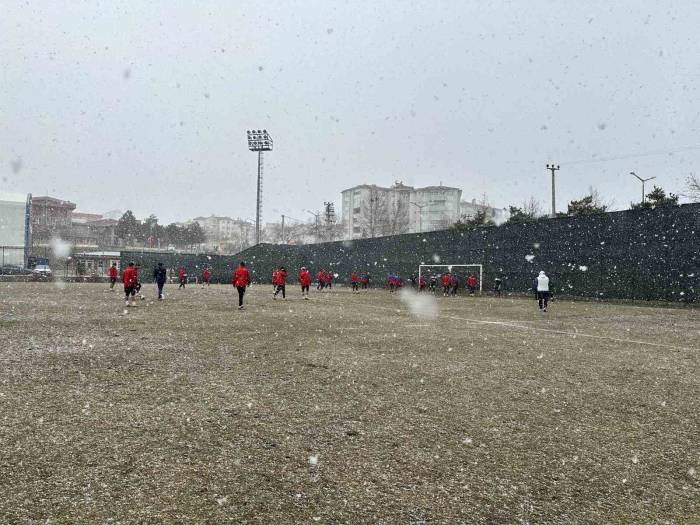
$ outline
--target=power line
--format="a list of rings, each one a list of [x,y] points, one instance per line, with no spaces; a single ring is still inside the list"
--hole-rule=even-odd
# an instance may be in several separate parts
[[[573,161],[563,162],[561,164],[571,165],[582,164],[588,164],[621,160],[651,156],[668,155],[685,151],[700,150],[700,145],[693,145],[667,150],[658,150],[639,153],[634,153],[608,157],[603,157],[595,159],[582,159]]]

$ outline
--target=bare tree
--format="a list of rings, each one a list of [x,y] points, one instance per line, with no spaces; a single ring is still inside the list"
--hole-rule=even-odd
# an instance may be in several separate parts
[[[596,208],[608,210],[608,211],[612,210],[615,205],[614,199],[607,200],[603,198],[600,192],[594,186],[589,186],[588,194],[592,197],[592,203]]]
[[[693,202],[700,202],[700,177],[694,174],[691,174],[687,177],[686,182],[687,195]]]
[[[389,206],[387,212],[387,219],[385,231],[383,233],[386,235],[393,235],[407,233],[409,228],[409,206],[408,199],[401,198],[401,195],[396,195],[396,198],[392,206]]]
[[[528,216],[532,218],[538,218],[543,216],[542,208],[541,203],[532,196],[528,200],[523,202],[522,209],[523,213]]]
[[[387,222],[389,205],[387,193],[373,186],[369,191],[369,198],[363,202],[359,221],[362,234],[362,237],[376,237],[384,234]]]

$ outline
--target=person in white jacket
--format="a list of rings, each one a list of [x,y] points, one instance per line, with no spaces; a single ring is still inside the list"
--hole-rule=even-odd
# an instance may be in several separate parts
[[[544,271],[540,271],[538,276],[533,283],[533,287],[537,298],[540,311],[547,312],[548,303],[550,295],[550,287],[549,278]]]

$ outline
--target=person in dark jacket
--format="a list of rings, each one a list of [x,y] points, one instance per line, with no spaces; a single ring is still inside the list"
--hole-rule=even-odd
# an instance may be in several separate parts
[[[158,300],[163,300],[163,288],[165,283],[167,279],[167,270],[163,267],[163,263],[159,262],[153,273],[153,278],[157,285],[158,291]]]
[[[497,297],[501,297],[503,288],[503,283],[501,278],[500,277],[496,277],[494,281],[494,295]]]

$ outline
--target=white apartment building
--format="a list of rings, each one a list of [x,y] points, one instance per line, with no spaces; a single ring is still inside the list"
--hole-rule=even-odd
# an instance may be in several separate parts
[[[342,191],[342,219],[344,238],[349,239],[408,233],[417,233],[447,229],[461,219],[473,218],[480,209],[486,211],[487,218],[499,223],[506,219],[506,211],[479,204],[474,199],[470,202],[461,201],[462,189],[440,185],[416,188],[397,182],[391,188],[363,184]]]
[[[422,188],[418,188],[413,192],[410,207],[411,217],[409,233],[413,233],[449,229],[460,217],[460,205],[462,190],[457,188],[444,186],[430,186]]]
[[[416,188],[397,182],[390,188],[373,185],[361,185],[342,191],[342,221],[344,228],[344,237],[350,239],[445,229],[456,222],[460,216],[461,189],[444,186],[431,186],[423,188]]]
[[[236,226],[235,220],[229,217],[216,216],[212,214],[210,217],[195,217],[192,221],[198,223],[202,228],[207,236],[207,240],[221,240],[230,238],[232,235]]]
[[[490,220],[497,224],[501,224],[507,220],[509,216],[508,210],[504,209],[494,208],[477,202],[476,199],[472,199],[471,202],[463,201],[460,204],[460,217],[463,219],[470,219],[475,217],[478,212],[483,210],[486,215],[486,219]]]
[[[251,224],[246,221],[225,216],[218,216],[212,215],[208,217],[196,217],[190,222],[196,222],[201,226],[205,233],[207,239],[206,244],[207,248],[227,253],[239,251],[251,245]]]

